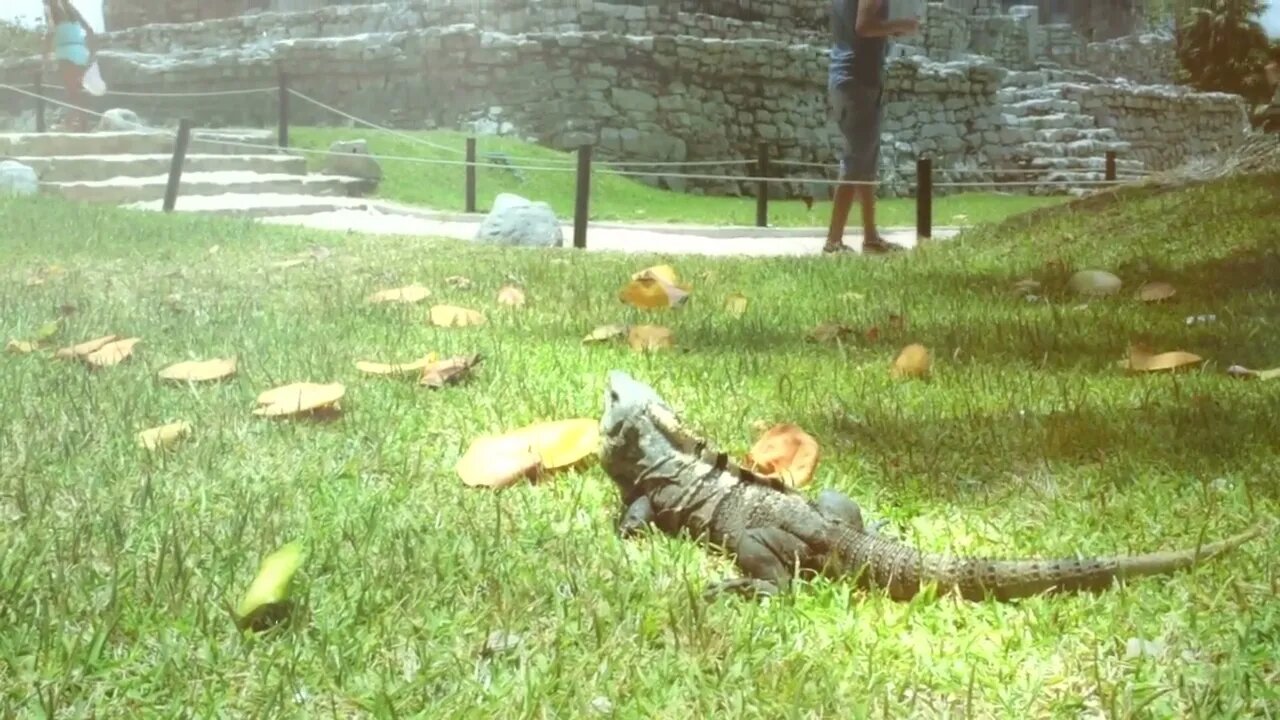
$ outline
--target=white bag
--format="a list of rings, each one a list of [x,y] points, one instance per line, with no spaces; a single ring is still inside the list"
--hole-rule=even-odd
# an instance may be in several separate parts
[[[95,61],[87,70],[82,81],[82,85],[85,90],[92,95],[101,97],[106,94],[107,87],[103,79],[97,62]]]

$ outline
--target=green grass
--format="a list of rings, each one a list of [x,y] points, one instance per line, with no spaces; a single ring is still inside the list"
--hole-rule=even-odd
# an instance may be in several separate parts
[[[593,174],[591,217],[596,220],[723,225],[754,225],[756,214],[755,196],[742,198],[697,196],[654,188],[624,176],[609,176],[599,171]],[[482,161],[486,153],[499,152],[513,158],[533,158],[514,162],[520,166],[565,167],[569,172],[527,171],[520,179],[509,170],[484,166],[477,171],[477,205],[484,211],[499,192],[510,192],[548,202],[560,217],[573,216],[575,189],[575,156],[509,138],[485,137],[478,140],[477,153]],[[375,194],[383,199],[452,211],[464,210],[464,168],[452,165],[435,165],[383,159],[384,178]],[[307,127],[291,129],[291,144],[303,149],[327,150],[335,140],[365,138],[373,155],[462,161],[466,134],[448,131],[408,132],[404,134],[458,150],[450,152],[373,130]],[[988,193],[966,193],[935,198],[934,223],[939,225],[993,222],[1032,209],[1060,204],[1064,199]],[[771,200],[769,224],[779,227],[825,227],[830,218],[830,202],[815,202],[810,210],[797,200]],[[914,199],[895,198],[882,200],[876,209],[881,226],[915,226],[916,208]],[[681,172],[708,173],[708,168],[695,168]],[[322,165],[322,159],[313,155],[312,166]]]
[[[1280,174],[1161,195],[1122,194],[1117,201],[976,230],[901,258],[673,259],[694,294],[681,310],[647,314],[619,305],[615,293],[631,272],[665,258],[557,251],[517,251],[407,238],[328,234],[228,220],[142,215],[46,200],[0,203],[0,339],[26,338],[70,304],[58,346],[111,332],[143,338],[131,361],[97,372],[43,355],[0,355],[0,708],[17,717],[596,717],[607,699],[617,717],[1266,717],[1280,708],[1280,609],[1274,533],[1194,572],[1133,582],[1097,596],[1040,598],[1009,605],[922,599],[905,605],[822,581],[770,603],[700,601],[702,587],[733,572],[730,562],[683,541],[655,536],[625,543],[611,533],[618,497],[597,465],[497,493],[464,487],[452,470],[471,438],[545,419],[599,416],[605,372],[619,367],[653,384],[719,446],[739,456],[753,443],[753,422],[795,421],[819,439],[824,453],[812,487],[845,490],[897,535],[930,551],[1052,556],[1174,549],[1239,531],[1280,512],[1280,384],[1233,380],[1226,366],[1279,366]],[[260,637],[241,637],[228,617],[264,555],[295,539],[306,547],[293,623]],[[437,391],[356,373],[355,359],[411,359],[428,350],[486,356],[471,382]],[[344,415],[330,422],[260,420],[249,413],[260,390],[297,380],[345,382]],[[432,301],[483,309],[491,322],[479,328],[440,330],[424,323],[428,307],[369,307],[368,292],[417,281],[436,291]],[[595,325],[642,320],[672,327],[680,352],[650,355],[578,342]],[[1128,376],[1114,365],[1134,338],[1203,355],[1205,366],[1180,375]],[[238,354],[242,371],[223,385],[162,387],[155,372],[176,360]],[[1123,294],[1083,305],[1064,291],[1065,268],[1108,267],[1126,280]],[[896,383],[886,370],[897,349],[914,340],[930,346],[937,361],[930,381]],[[802,339],[819,320],[881,326],[881,340],[813,346]],[[194,424],[192,438],[153,458],[134,447],[137,431],[181,418]],[[1129,293],[1148,278],[1172,281],[1180,293],[1165,305],[1139,305]],[[509,275],[527,288],[529,307],[502,311],[493,296]],[[333,251],[325,260],[281,271],[268,265],[319,244]],[[497,629],[520,635],[511,651],[482,658],[486,637]],[[1010,291],[1025,276],[1045,282],[1044,299],[1031,303]],[[741,290],[752,302],[741,321],[724,316],[723,298]],[[30,287],[27,276],[56,262],[66,273]],[[473,279],[468,291],[444,283],[453,274]],[[1184,317],[1211,313],[1217,322],[1187,326]]]

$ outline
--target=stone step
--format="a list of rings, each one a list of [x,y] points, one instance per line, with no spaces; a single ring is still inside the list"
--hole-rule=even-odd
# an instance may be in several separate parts
[[[1092,116],[1077,114],[1053,113],[1045,115],[1020,116],[1004,113],[1001,118],[1006,126],[1039,130],[1066,128],[1096,128],[1096,122]]]
[[[1082,108],[1077,102],[1060,98],[1040,98],[1022,100],[1010,103],[1005,103],[1001,110],[1005,113],[1019,117],[1052,115],[1053,114],[1073,114],[1078,115],[1082,114]]]
[[[142,177],[164,175],[169,172],[172,156],[167,154],[132,155],[123,154],[98,155],[20,156],[13,159],[33,168],[42,182],[102,181],[120,177]],[[183,165],[184,173],[240,171],[276,174],[303,175],[307,172],[306,158],[289,155],[248,155],[188,154]]]
[[[184,196],[212,195],[226,193],[273,193],[318,196],[356,196],[368,191],[370,182],[357,178],[329,175],[299,175],[237,171],[220,172],[196,172],[183,175],[179,188],[179,205]],[[77,201],[122,204],[162,199],[167,185],[167,175],[144,177],[121,177],[103,181],[41,183],[41,191]]]
[[[1048,171],[1072,171],[1105,172],[1106,162],[1104,157],[1065,157],[1045,158],[1032,158],[1021,166],[1030,169],[1042,169]],[[1143,173],[1146,168],[1145,163],[1139,160],[1117,158],[1117,174],[1134,173]]]
[[[289,216],[301,216],[340,211],[391,212],[392,204],[353,197],[288,194],[265,192],[244,193],[227,192],[217,194],[181,196],[174,209],[179,212],[214,215],[260,217]],[[162,199],[126,203],[123,208],[146,211],[162,211]]]
[[[1130,144],[1122,142],[1103,142],[1091,140],[1078,140],[1073,142],[1060,143],[1042,142],[1029,142],[1015,149],[1014,155],[1033,159],[1038,158],[1096,157],[1103,156],[1109,151],[1114,151],[1118,154],[1122,154],[1130,150]]]
[[[1037,130],[1034,133],[1034,140],[1039,142],[1058,143],[1068,143],[1081,140],[1093,140],[1103,142],[1119,142],[1120,140],[1115,130],[1110,128],[1083,127],[1085,128],[1069,127]]]
[[[68,133],[12,133],[0,134],[0,156],[12,157],[27,156],[108,155],[124,154],[144,155],[173,153],[177,132],[123,131],[118,132]],[[194,130],[187,152],[194,154],[269,154],[276,145],[276,134],[268,130]],[[240,143],[264,147],[248,147],[230,143]]]

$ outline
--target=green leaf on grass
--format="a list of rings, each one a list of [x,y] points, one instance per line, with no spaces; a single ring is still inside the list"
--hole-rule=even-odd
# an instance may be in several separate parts
[[[287,609],[288,592],[291,579],[301,564],[302,548],[298,542],[291,542],[264,558],[251,585],[240,602],[236,611],[240,624],[255,629],[259,629],[282,618]]]

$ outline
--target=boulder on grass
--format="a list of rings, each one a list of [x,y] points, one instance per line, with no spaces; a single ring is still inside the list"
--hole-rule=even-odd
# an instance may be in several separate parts
[[[502,193],[496,197],[492,208],[479,227],[474,241],[481,244],[530,247],[562,247],[564,243],[563,231],[549,204],[539,201],[532,201],[514,194]]]
[[[39,179],[33,168],[13,160],[0,161],[0,197],[19,197],[35,195],[39,189]]]
[[[326,156],[323,174],[338,175],[366,180],[372,188],[377,186],[383,176],[380,164],[369,152],[366,139],[334,142],[330,148],[330,154]]]
[[[134,111],[123,108],[113,108],[105,112],[99,121],[97,128],[98,132],[136,131],[146,129],[138,116]]]

